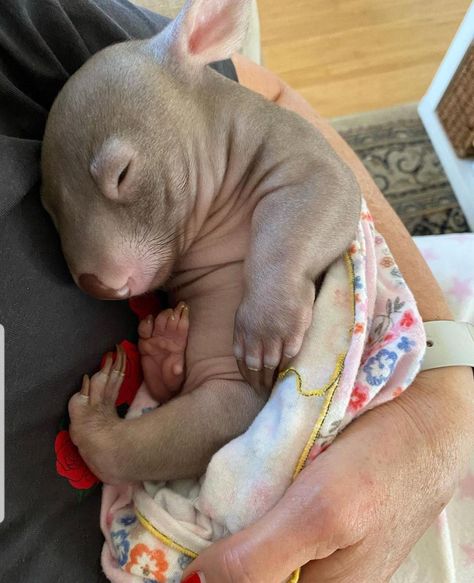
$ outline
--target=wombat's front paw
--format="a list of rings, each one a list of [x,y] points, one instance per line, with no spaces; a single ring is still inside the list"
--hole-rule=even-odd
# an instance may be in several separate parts
[[[281,282],[276,286],[266,285],[264,290],[248,294],[243,300],[236,313],[234,332],[234,353],[242,375],[255,389],[271,389],[275,380],[277,371],[285,368],[291,358],[297,355],[301,347],[305,333],[311,324],[315,293],[315,286],[313,280],[303,279],[294,287]]]
[[[71,439],[75,444],[84,460],[94,474],[103,482],[113,484],[121,481],[117,452],[120,445],[120,425],[125,422],[119,418],[116,412],[115,403],[124,375],[126,360],[126,355],[122,348],[118,345],[116,361],[112,365],[112,355],[108,354],[103,368],[90,379],[85,375],[80,393],[76,393],[69,401],[69,412],[71,421],[70,430]]]

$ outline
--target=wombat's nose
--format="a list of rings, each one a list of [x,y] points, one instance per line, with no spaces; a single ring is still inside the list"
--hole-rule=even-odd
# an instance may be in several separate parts
[[[81,274],[78,279],[78,282],[81,289],[88,294],[100,299],[112,300],[116,300],[128,298],[130,294],[129,286],[127,285],[119,289],[110,288],[106,286],[93,274]]]

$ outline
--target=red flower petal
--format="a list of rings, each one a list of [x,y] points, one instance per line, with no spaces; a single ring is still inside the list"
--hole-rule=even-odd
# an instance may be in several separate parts
[[[56,464],[56,469],[59,475],[65,477],[74,488],[82,490],[89,489],[100,481],[89,469],[80,455],[79,451],[72,441],[68,431],[63,430],[57,434],[55,442]]]
[[[409,328],[414,324],[415,320],[413,313],[409,310],[405,311],[400,321],[400,325],[405,328]]]
[[[350,398],[349,405],[349,410],[353,413],[355,413],[361,409],[365,404],[368,399],[368,393],[366,389],[358,385],[357,384],[354,388]]]
[[[161,309],[159,301],[157,295],[152,292],[139,296],[133,297],[129,299],[129,305],[131,309],[137,316],[141,320],[145,318],[150,314],[154,316],[158,314]]]

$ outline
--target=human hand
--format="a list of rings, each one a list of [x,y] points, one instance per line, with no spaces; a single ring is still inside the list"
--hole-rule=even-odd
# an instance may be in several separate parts
[[[306,565],[302,572],[301,583],[384,583],[388,581],[417,541],[449,501],[459,474],[474,444],[474,383],[471,369],[458,367],[426,371],[420,374],[410,388],[400,397],[365,414],[352,423],[314,462],[304,469],[277,505],[254,525],[209,547],[186,570],[182,580],[188,583],[282,583],[301,565]],[[200,572],[204,574],[205,579],[191,574]]]

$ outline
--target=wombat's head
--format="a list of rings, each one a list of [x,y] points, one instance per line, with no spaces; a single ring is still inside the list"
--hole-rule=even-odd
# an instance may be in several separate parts
[[[111,46],[98,53],[70,78],[53,104],[45,131],[42,154],[42,201],[59,231],[64,254],[76,283],[85,291],[102,299],[120,299],[143,293],[162,284],[170,275],[173,264],[184,244],[185,230],[193,211],[199,174],[196,139],[205,127],[209,109],[206,103],[205,69],[208,63],[227,58],[239,48],[246,29],[248,0],[189,0],[176,19],[161,33],[147,41],[132,41]],[[213,94],[208,101],[217,102]],[[211,144],[200,144],[201,149]]]

